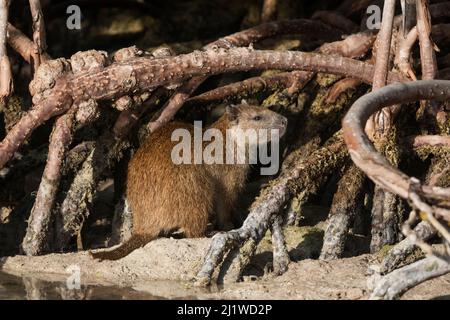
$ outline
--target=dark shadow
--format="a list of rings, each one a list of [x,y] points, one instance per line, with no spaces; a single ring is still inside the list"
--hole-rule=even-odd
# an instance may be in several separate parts
[[[431,299],[429,300],[450,300],[450,295],[441,295],[443,296],[438,296]]]
[[[24,198],[17,207],[14,208],[9,214],[6,222],[0,224],[0,257],[12,256],[21,253],[20,245],[25,235],[27,226],[27,220],[34,202],[34,196],[30,195]],[[0,267],[1,270],[1,264]]]

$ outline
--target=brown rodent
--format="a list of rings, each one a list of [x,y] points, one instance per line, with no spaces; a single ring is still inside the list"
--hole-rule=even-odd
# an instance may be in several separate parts
[[[108,250],[92,253],[93,258],[113,260],[120,259],[135,249],[162,235],[181,229],[186,237],[203,237],[211,220],[220,230],[226,230],[232,227],[231,221],[237,198],[244,186],[250,166],[246,157],[244,164],[175,164],[171,156],[173,148],[179,143],[171,139],[173,130],[182,128],[187,129],[193,137],[194,125],[172,122],[152,133],[137,151],[129,163],[128,170],[126,197],[132,212],[133,220],[132,237],[117,247]],[[286,118],[274,112],[264,108],[244,104],[237,106],[227,107],[223,116],[209,127],[220,130],[223,137],[224,155],[226,151],[226,131],[233,132],[237,129],[278,129],[280,136],[284,134],[287,123]],[[246,145],[257,142],[246,139]],[[233,139],[240,139],[232,134]]]

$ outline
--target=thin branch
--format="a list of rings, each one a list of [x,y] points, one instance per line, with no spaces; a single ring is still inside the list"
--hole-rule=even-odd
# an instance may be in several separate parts
[[[436,59],[434,51],[435,46],[431,39],[431,25],[430,18],[428,10],[428,5],[427,0],[416,0],[417,24],[417,29],[419,40],[420,48],[420,52],[422,72],[422,80],[430,80],[436,78],[437,68]]]
[[[416,192],[412,191],[410,194],[410,198],[413,204],[417,209],[426,214],[424,220],[428,221],[439,233],[445,242],[450,243],[450,234],[446,227],[439,222],[437,218],[433,214],[435,210],[429,205],[423,201],[422,201],[420,197]],[[442,217],[450,223],[450,210],[441,209],[447,211],[447,214]],[[449,263],[450,261],[450,257],[448,257]]]
[[[150,98],[143,102],[139,103],[134,102],[134,104],[130,109],[122,111],[118,117],[113,127],[113,133],[117,139],[122,139],[126,137],[134,126],[138,121],[146,110],[150,107],[156,104],[157,101],[160,100],[163,95],[167,94],[167,88],[161,87],[151,94]]]
[[[29,63],[31,63],[32,59],[32,55],[34,48],[34,43],[25,35],[21,31],[10,24],[8,24],[8,32],[7,36],[8,44],[18,53],[23,57],[23,59]]]
[[[8,98],[13,90],[13,84],[11,67],[9,58],[7,53],[6,46],[7,36],[8,14],[9,10],[10,0],[1,0],[0,3],[0,108],[6,104]]]
[[[395,0],[385,0],[383,10],[382,23],[381,28],[379,32],[378,39],[379,46],[377,51],[377,55],[375,65],[375,69],[372,90],[374,91],[382,87],[386,84],[387,76],[389,69],[389,60],[391,45],[392,33],[394,16],[395,12]]]
[[[335,83],[332,87],[328,93],[326,100],[327,103],[335,103],[339,96],[343,93],[349,90],[353,89],[357,87],[362,84],[361,80],[353,78],[344,78]]]
[[[368,31],[364,31],[348,36],[343,40],[326,43],[320,46],[320,47],[317,51],[324,54],[337,55],[350,58],[360,58],[367,54],[368,50],[371,49],[374,44],[376,38],[376,34],[372,32]]]
[[[43,57],[47,49],[45,28],[44,20],[40,0],[29,0],[30,8],[31,13],[33,22],[33,33],[34,51],[32,55],[32,62],[35,72],[44,59]]]
[[[417,80],[417,79],[413,70],[410,62],[412,49],[418,38],[417,27],[413,27],[407,35],[406,37],[401,40],[396,57],[396,63],[399,69],[405,76],[409,76],[412,80]]]
[[[401,0],[402,14],[402,24],[403,38],[405,37],[416,24],[416,5],[415,0]]]
[[[417,148],[425,145],[432,146],[445,146],[445,145],[450,147],[450,136],[428,135],[424,135],[422,136],[418,136],[408,137],[406,140],[415,148]]]
[[[385,86],[389,69],[390,56],[392,33],[395,11],[395,0],[385,0],[384,3],[381,28],[378,35],[377,42],[378,46],[376,54],[375,69],[372,87],[372,92],[382,87]],[[366,125],[366,130],[371,137],[374,137],[375,131],[378,127],[383,133],[389,125],[390,121],[390,115],[389,110],[386,109],[381,112],[376,114],[370,118]]]
[[[250,94],[260,92],[266,90],[273,91],[277,89],[290,87],[295,84],[301,89],[310,79],[310,72],[296,71],[290,72],[278,73],[274,75],[253,77],[214,89],[196,96],[189,98],[186,102],[190,104],[202,103],[203,104],[226,99],[234,96],[238,96],[245,93]]]

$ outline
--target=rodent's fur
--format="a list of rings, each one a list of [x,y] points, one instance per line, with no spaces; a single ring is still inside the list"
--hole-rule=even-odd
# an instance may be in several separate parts
[[[227,230],[232,228],[232,215],[235,208],[238,195],[244,188],[249,167],[248,161],[244,164],[174,164],[171,158],[172,149],[179,142],[171,141],[172,132],[176,129],[181,128],[188,129],[192,136],[194,128],[192,125],[178,122],[171,122],[150,135],[133,157],[128,165],[127,190],[127,200],[133,214],[133,224],[132,237],[117,247],[108,250],[92,253],[93,258],[113,260],[120,259],[135,249],[162,235],[181,229],[186,237],[192,238],[204,236],[208,224],[211,220],[219,230]],[[209,127],[219,129],[226,138],[226,130],[235,128],[246,129],[280,129],[281,136],[284,132],[287,124],[287,119],[268,109],[243,104],[238,106],[228,107],[224,115]]]

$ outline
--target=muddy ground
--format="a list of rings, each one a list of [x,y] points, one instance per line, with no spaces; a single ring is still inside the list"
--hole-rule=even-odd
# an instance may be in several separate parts
[[[130,298],[134,299],[165,298],[234,299],[367,299],[371,293],[367,288],[368,275],[367,270],[370,265],[377,264],[382,256],[365,254],[328,262],[312,259],[320,248],[320,241],[310,241],[321,236],[321,229],[306,227],[299,230],[289,229],[286,233],[291,257],[294,261],[290,264],[289,271],[280,277],[275,277],[270,274],[270,264],[269,237],[262,243],[252,264],[245,274],[242,282],[225,284],[208,288],[199,288],[193,285],[192,280],[198,270],[210,242],[209,238],[195,239],[183,239],[163,238],[153,241],[120,260],[99,262],[92,259],[87,252],[63,254],[52,254],[36,257],[17,256],[0,259],[1,271],[14,275],[23,277],[28,298],[74,298],[78,299],[111,298]],[[420,285],[406,293],[401,299],[450,299],[450,274]],[[82,290],[66,290],[66,282],[72,266],[80,266]],[[11,292],[9,298],[14,298]]]

